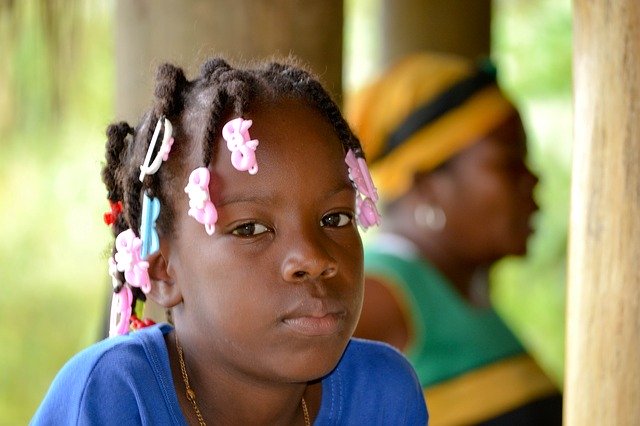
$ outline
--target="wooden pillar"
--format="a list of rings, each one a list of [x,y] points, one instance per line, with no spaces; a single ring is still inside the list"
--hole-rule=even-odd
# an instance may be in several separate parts
[[[382,18],[383,40],[382,65],[386,67],[407,54],[423,49],[454,53],[474,59],[488,55],[490,51],[490,42],[491,0],[382,0]]]
[[[151,100],[154,72],[157,65],[165,61],[175,62],[186,67],[191,77],[203,61],[214,54],[223,54],[232,59],[252,59],[268,57],[275,54],[286,55],[293,53],[311,66],[336,98],[341,96],[343,13],[343,0],[306,1],[302,0],[274,0],[266,1],[244,0],[118,0],[115,13],[116,32],[116,114],[120,117],[135,121]]]
[[[568,289],[566,381],[565,388],[565,424],[569,426],[586,425],[640,425],[640,224],[640,54],[640,2],[636,0],[574,0],[574,91],[575,95],[574,143]]]

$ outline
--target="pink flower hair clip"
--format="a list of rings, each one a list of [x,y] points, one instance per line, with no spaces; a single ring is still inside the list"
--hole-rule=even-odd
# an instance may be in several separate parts
[[[140,238],[136,237],[132,229],[128,229],[122,232],[117,236],[115,245],[117,251],[114,257],[118,271],[124,272],[126,282],[133,286],[138,287],[146,294],[150,291],[151,287],[148,271],[149,262],[142,260],[141,253],[142,242]]]
[[[142,182],[145,176],[156,173],[163,161],[167,161],[174,139],[172,136],[173,130],[172,126],[169,120],[163,117],[158,120],[148,149],[143,163],[140,167],[141,172],[138,179]],[[154,160],[149,165],[162,125],[164,122],[164,131],[162,143]]]
[[[364,159],[356,156],[351,149],[346,153],[345,161],[348,166],[349,177],[353,183],[357,192],[356,197],[356,215],[358,223],[365,232],[372,225],[380,226],[380,217],[376,205],[378,198],[377,190],[373,182],[367,165]]]
[[[229,121],[223,126],[222,133],[224,139],[226,140],[228,149],[231,151],[231,160],[233,167],[240,171],[247,171],[252,175],[256,174],[258,170],[258,166],[256,158],[255,151],[259,143],[257,139],[251,139],[248,130],[252,124],[252,120],[245,120],[240,117]]]
[[[110,326],[109,335],[110,337],[127,334],[129,330],[129,326],[131,315],[131,306],[133,297],[131,289],[126,285],[117,293],[113,292],[110,316]]]
[[[217,211],[210,199],[209,192],[210,171],[205,167],[199,167],[191,172],[188,183],[184,190],[189,196],[189,207],[188,215],[193,217],[198,222],[205,225],[205,230],[209,235],[213,235],[218,217]]]

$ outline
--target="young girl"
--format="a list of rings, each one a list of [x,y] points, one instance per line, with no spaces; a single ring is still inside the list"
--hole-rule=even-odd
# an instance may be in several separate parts
[[[32,424],[312,424],[427,424],[427,414],[421,388],[411,367],[399,353],[385,345],[351,338],[360,313],[363,295],[363,252],[356,222],[365,227],[378,223],[375,192],[359,144],[328,94],[310,74],[291,64],[270,63],[254,68],[234,68],[220,58],[204,63],[199,77],[189,82],[180,69],[168,64],[159,67],[154,105],[135,130],[125,123],[112,124],[107,130],[106,164],[102,172],[112,209],[105,217],[116,237],[113,255],[109,262],[114,289],[111,325],[113,337],[90,347],[74,357],[56,377]],[[140,319],[140,304],[148,297],[169,310],[173,325],[156,325],[127,333],[147,322]]]

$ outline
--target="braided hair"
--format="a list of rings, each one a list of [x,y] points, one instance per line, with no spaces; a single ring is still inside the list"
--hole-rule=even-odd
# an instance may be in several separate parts
[[[112,226],[113,237],[130,228],[138,236],[141,223],[143,194],[159,199],[162,209],[157,222],[157,230],[162,235],[171,235],[178,201],[183,200],[186,171],[194,161],[205,167],[212,163],[216,143],[227,116],[241,117],[257,100],[271,101],[283,98],[292,98],[307,103],[318,111],[333,127],[346,152],[351,150],[359,157],[364,157],[359,141],[353,134],[338,107],[316,77],[290,58],[282,62],[265,62],[252,67],[233,67],[223,58],[213,58],[202,64],[199,77],[188,81],[182,69],[170,64],[162,64],[157,71],[153,105],[135,129],[125,122],[113,123],[107,127],[106,162],[102,170],[102,176],[110,203],[122,202],[122,214],[118,215]],[[139,181],[140,167],[150,146],[155,125],[163,116],[172,123],[175,141],[168,159],[155,174],[149,174]],[[132,287],[132,308],[135,312],[137,300],[144,301],[146,296],[138,287]],[[119,282],[124,283],[123,274],[119,272]],[[115,294],[122,290],[121,285],[114,288]],[[153,155],[157,155],[159,147],[155,146]],[[116,253],[115,243],[111,253]]]

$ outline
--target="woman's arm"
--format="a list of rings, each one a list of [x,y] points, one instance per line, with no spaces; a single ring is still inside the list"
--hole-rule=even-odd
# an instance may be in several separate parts
[[[409,339],[409,329],[406,317],[403,313],[397,299],[394,295],[389,284],[385,284],[383,280],[375,277],[367,276],[365,279],[365,294],[363,306],[359,322],[353,336],[367,339],[381,341],[388,343],[402,351],[406,349]]]

